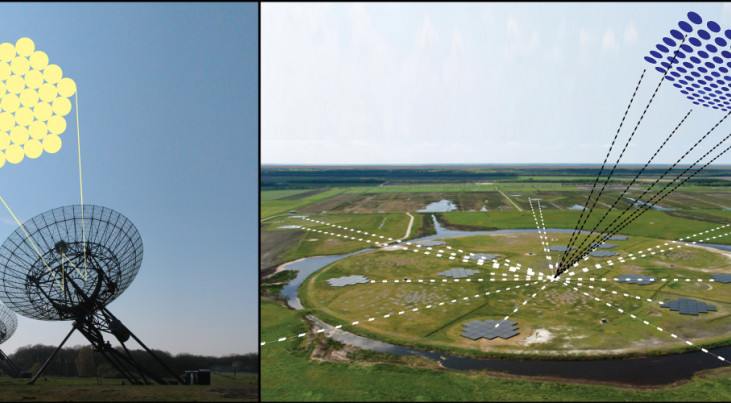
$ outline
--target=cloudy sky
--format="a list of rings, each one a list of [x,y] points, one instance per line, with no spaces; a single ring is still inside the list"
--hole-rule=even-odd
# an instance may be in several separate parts
[[[662,77],[644,58],[691,10],[720,24],[723,30],[731,28],[731,6],[722,3],[566,4],[439,4],[280,4],[264,3],[261,10],[261,164],[580,163],[602,163],[643,70],[647,70],[617,141],[623,146]],[[661,86],[621,161],[643,164],[688,111],[694,107],[689,118],[653,163],[672,163],[725,114],[692,104],[666,80]],[[726,120],[697,150],[682,161],[692,161],[731,131],[731,124]],[[731,164],[731,155],[723,155],[716,163]],[[619,150],[616,146],[611,156],[616,160]]]

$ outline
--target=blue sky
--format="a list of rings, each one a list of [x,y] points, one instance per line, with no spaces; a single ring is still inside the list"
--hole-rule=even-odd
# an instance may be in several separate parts
[[[84,203],[104,205],[122,213],[136,225],[144,242],[144,257],[140,271],[128,290],[108,306],[112,312],[149,347],[179,353],[222,355],[257,351],[258,315],[257,167],[258,133],[258,28],[257,3],[43,4],[0,5],[4,17],[0,32],[0,42],[14,42],[27,36],[77,84],[78,92]],[[80,203],[75,117],[72,109],[60,152],[0,167],[0,194],[22,222],[54,207]],[[38,343],[57,345],[71,328],[71,322],[46,322],[20,317],[16,334],[0,347],[8,354],[20,346]],[[5,239],[17,226],[4,208],[0,213],[0,238]],[[66,345],[87,344],[84,338],[75,334]]]
[[[602,163],[643,69],[648,69],[617,141],[623,146],[662,76],[643,59],[691,10],[721,25],[723,30],[731,29],[731,4],[723,3],[538,3],[381,3],[295,4],[262,4],[262,104],[261,164],[409,164],[454,163]],[[691,116],[653,163],[673,163],[725,113],[693,105],[665,80],[620,162],[644,163],[691,107]],[[731,130],[728,120],[682,162],[693,162]],[[719,158],[716,163],[731,164],[731,154]],[[615,147],[609,161],[615,161],[620,151]]]

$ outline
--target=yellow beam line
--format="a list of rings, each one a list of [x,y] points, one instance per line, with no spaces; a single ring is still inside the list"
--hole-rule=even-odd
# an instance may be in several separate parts
[[[85,234],[84,217],[83,194],[82,173],[81,162],[80,139],[79,117],[78,112],[78,86],[74,95],[75,101],[77,132],[77,138],[78,160],[79,171],[80,187],[81,208],[82,216],[82,244],[84,256],[84,280],[87,276],[87,262],[86,255]]]
[[[43,257],[40,253],[37,247],[30,237],[24,226],[20,222],[9,207],[2,197],[0,195],[0,199],[17,223],[23,231],[30,242],[34,249],[50,272],[54,278],[57,283],[58,283],[62,290],[64,289],[64,285],[59,282],[55,274],[49,266]]]
[[[62,256],[69,262],[84,280],[87,280],[87,276],[83,275],[80,271],[68,257],[62,251]]]

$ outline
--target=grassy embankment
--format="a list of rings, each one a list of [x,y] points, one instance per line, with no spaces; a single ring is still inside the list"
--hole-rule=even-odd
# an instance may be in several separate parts
[[[479,400],[514,401],[536,401],[540,400],[563,401],[731,401],[731,371],[728,367],[696,375],[690,382],[658,389],[624,388],[540,380],[527,380],[487,371],[468,371],[462,372],[430,369],[386,363],[342,363],[313,361],[308,358],[313,345],[300,339],[263,346],[261,350],[262,364],[261,380],[262,392],[261,401],[301,400],[310,401],[326,400],[413,401],[472,401]],[[306,328],[301,318],[307,311],[296,312],[284,308],[275,303],[262,301],[261,310],[262,326],[261,330],[262,340],[271,340],[282,336],[305,332]],[[377,358],[377,354],[368,354],[372,358]]]

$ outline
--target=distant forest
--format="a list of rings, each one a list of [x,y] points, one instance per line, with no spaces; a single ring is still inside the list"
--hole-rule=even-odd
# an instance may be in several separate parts
[[[482,181],[501,182],[526,182],[588,184],[593,183],[601,167],[597,166],[571,167],[546,165],[548,166],[514,167],[477,167],[471,166],[427,167],[271,167],[260,167],[260,190],[295,189],[347,186],[370,186],[404,184],[424,184],[445,182],[456,183],[469,183]],[[709,166],[687,181],[686,185],[705,186],[731,186],[731,181],[712,178],[731,176],[731,167],[722,166],[716,167]],[[642,166],[617,166],[612,175],[612,182],[631,181]],[[667,171],[667,166],[649,166],[642,174],[642,178],[658,177]],[[672,179],[688,167],[674,167],[665,178]],[[561,176],[574,177],[579,176],[588,178],[560,178]],[[605,168],[602,178],[606,177],[609,168]],[[696,167],[688,172],[695,171]]]
[[[100,353],[94,351],[90,346],[76,346],[61,349],[43,372],[43,376],[74,377],[87,377],[124,378]],[[185,353],[175,355],[159,350],[152,351],[176,373],[182,376],[186,370],[209,369],[216,372],[259,372],[259,357],[257,353],[219,357],[194,355]],[[28,371],[35,374],[57,347],[38,344],[19,348],[10,358],[21,371]],[[169,377],[157,363],[144,350],[130,350],[133,357],[144,367],[164,377]]]

